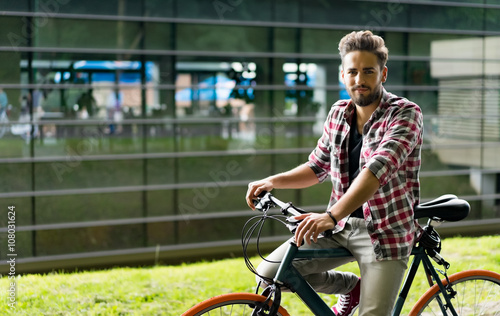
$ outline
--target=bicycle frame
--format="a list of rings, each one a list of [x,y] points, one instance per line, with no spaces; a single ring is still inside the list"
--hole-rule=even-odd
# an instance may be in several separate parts
[[[446,316],[446,309],[448,309],[456,316],[458,315],[451,302],[451,297],[446,290],[429,257],[426,253],[424,247],[419,245],[413,248],[412,253],[414,257],[409,269],[405,280],[396,301],[392,315],[396,316],[400,315],[402,309],[413,281],[421,262],[423,265],[430,287],[437,283],[446,301],[446,306],[440,301],[440,308]]]
[[[299,249],[294,242],[290,243],[276,274],[274,281],[278,284],[287,286],[291,290],[302,300],[315,315],[328,315],[335,316],[334,312],[330,308],[292,265],[292,260],[298,258],[308,259],[319,258],[330,258],[347,257],[352,256],[348,250],[340,248],[328,249]],[[457,315],[451,303],[451,297],[447,292],[423,247],[419,245],[413,248],[412,253],[413,259],[396,301],[392,315],[396,316],[400,315],[402,309],[419,266],[422,263],[428,279],[430,286],[434,284],[432,280],[437,283],[441,290],[446,301],[446,305],[440,304],[444,314],[444,310],[449,309],[453,315]]]

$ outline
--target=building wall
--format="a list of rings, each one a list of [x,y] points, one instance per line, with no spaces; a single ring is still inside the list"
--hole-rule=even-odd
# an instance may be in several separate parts
[[[433,46],[447,40],[479,42],[500,36],[500,6],[494,1],[347,1],[221,0],[213,1],[157,0],[125,1],[24,0],[0,2],[0,83],[12,106],[4,135],[0,140],[0,207],[16,206],[16,248],[20,269],[33,270],[44,261],[48,270],[67,259],[71,267],[98,259],[107,264],[191,258],[206,248],[227,256],[229,246],[238,246],[242,225],[252,213],[243,201],[248,182],[289,169],[305,161],[320,135],[322,122],[331,105],[346,94],[339,82],[338,42],[347,32],[368,28],[385,38],[390,54],[387,90],[420,104],[425,116],[425,143],[422,155],[422,200],[427,200],[449,192],[467,198],[472,206],[471,221],[498,220],[497,190],[478,191],[477,175],[488,174],[489,183],[497,183],[496,164],[492,164],[499,137],[483,138],[480,127],[498,121],[497,106],[476,106],[466,113],[467,105],[453,106],[454,91],[471,91],[463,98],[498,90],[498,79],[470,81],[466,87],[440,82],[440,70],[431,71],[432,64],[454,56],[454,45],[440,47],[439,56],[432,56]],[[328,183],[303,190],[278,191],[275,195],[310,210],[323,211],[328,201],[330,187]],[[498,66],[499,59],[483,54],[463,54],[454,59],[454,68],[480,63]],[[469,138],[452,141],[445,137],[451,123],[467,136],[472,114],[476,128]],[[286,231],[274,222],[262,232],[270,243],[281,240]],[[7,216],[0,218],[0,243],[6,247]],[[448,158],[468,153],[475,162],[468,164]],[[443,98],[451,101],[445,112],[439,105]],[[477,77],[492,76],[481,69]],[[6,253],[0,250],[0,260],[6,259]]]

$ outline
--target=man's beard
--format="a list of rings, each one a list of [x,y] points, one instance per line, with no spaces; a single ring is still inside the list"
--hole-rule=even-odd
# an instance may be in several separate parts
[[[382,91],[381,86],[377,86],[375,91],[365,96],[361,94],[356,95],[354,90],[358,89],[359,88],[367,88],[371,90],[371,89],[365,86],[361,85],[362,86],[356,86],[347,91],[352,100],[355,104],[361,107],[365,107],[371,104],[379,99],[382,93]]]

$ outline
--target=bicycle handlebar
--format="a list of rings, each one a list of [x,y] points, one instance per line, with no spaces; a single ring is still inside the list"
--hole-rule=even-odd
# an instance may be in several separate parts
[[[439,254],[441,250],[441,243],[439,235],[433,228],[431,224],[431,220],[439,221],[448,220],[455,221],[464,218],[469,213],[470,207],[467,201],[459,199],[456,196],[446,195],[426,203],[416,206],[416,211],[419,215],[415,218],[425,217],[429,217],[429,221],[428,225],[424,227],[424,233],[419,242],[427,250],[427,255],[439,264],[449,268],[450,264],[443,259]],[[308,212],[294,206],[291,202],[286,203],[278,199],[266,191],[262,191],[254,202],[256,210],[266,213],[270,209],[277,206],[280,207],[281,213],[286,216],[286,225],[292,234],[294,234],[298,225],[302,220],[296,220],[294,217]]]
[[[258,196],[257,200],[254,200],[255,209],[263,212],[268,210],[273,207],[277,206],[281,208],[282,215],[291,216],[297,216],[308,212],[299,208],[295,206],[290,202],[286,203],[280,200],[275,197],[269,192],[263,191]]]
[[[254,202],[254,204],[256,209],[265,213],[271,208],[276,206],[280,207],[280,209],[283,215],[287,216],[286,222],[287,220],[288,224],[286,225],[292,234],[294,234],[297,226],[302,220],[297,220],[292,217],[294,217],[308,212],[295,206],[290,202],[286,203],[280,200],[275,197],[270,193],[266,191],[262,191]]]

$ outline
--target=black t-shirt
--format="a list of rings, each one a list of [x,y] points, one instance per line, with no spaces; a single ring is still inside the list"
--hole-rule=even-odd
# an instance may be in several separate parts
[[[363,135],[358,132],[357,125],[357,119],[356,110],[354,112],[351,125],[349,141],[348,149],[349,159],[349,179],[351,184],[355,178],[356,178],[360,171],[359,165],[363,136]],[[352,213],[351,217],[364,218],[363,213],[362,207],[360,207]]]

